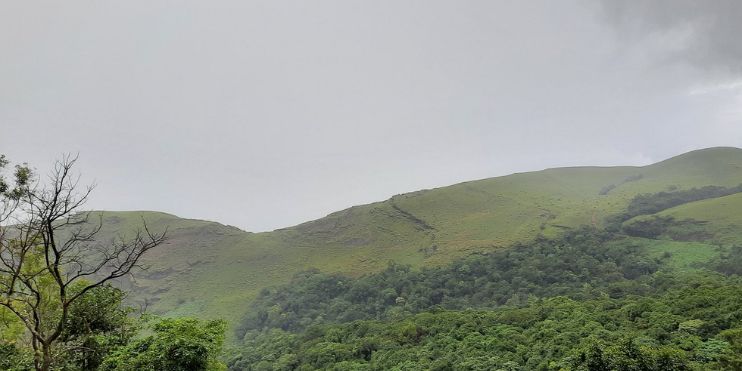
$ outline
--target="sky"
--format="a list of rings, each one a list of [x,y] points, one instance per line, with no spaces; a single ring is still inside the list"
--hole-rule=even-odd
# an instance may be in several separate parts
[[[696,148],[742,145],[742,2],[734,0],[598,1],[410,1],[276,1],[129,0],[125,1],[42,1],[8,0],[0,2],[0,151],[14,162],[28,162],[42,174],[65,153],[80,154],[77,168],[84,182],[96,184],[88,209],[165,211],[183,217],[218,221],[250,231],[264,231],[299,224],[354,205],[383,200],[395,194],[513,173],[562,166],[591,165],[646,165]]]

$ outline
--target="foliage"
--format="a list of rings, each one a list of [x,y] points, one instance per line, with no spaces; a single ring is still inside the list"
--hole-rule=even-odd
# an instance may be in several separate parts
[[[54,367],[58,369],[83,370],[96,370],[103,358],[115,348],[124,344],[132,337],[137,329],[133,319],[129,316],[132,310],[122,304],[124,293],[120,290],[109,285],[103,285],[88,291],[72,304],[65,326],[56,348]],[[2,358],[9,364],[3,365],[0,369],[15,369],[11,365],[19,369],[34,369],[32,349],[28,349],[27,340],[17,317],[8,317],[9,322],[4,323],[3,327],[6,331],[2,340]]]
[[[225,368],[217,359],[223,345],[225,325],[223,321],[211,321],[203,322],[190,318],[164,319],[149,327],[153,334],[133,341],[123,347],[119,348],[104,360],[101,370],[142,371],[220,370]]]
[[[123,292],[107,284],[89,291],[74,303],[67,320],[67,324],[57,348],[60,352],[55,355],[54,369],[79,371],[90,370],[220,370],[225,367],[216,360],[221,350],[225,324],[220,321],[203,322],[188,318],[162,320],[145,329],[154,334],[141,338],[133,338],[138,333],[142,333],[141,324],[131,317],[132,309],[122,305]],[[21,336],[17,336],[12,342],[9,338],[0,343],[0,370],[27,370],[33,368],[33,356],[25,345]]]
[[[738,212],[742,209],[742,192],[734,195],[694,202],[663,211],[657,214],[659,216],[667,216],[679,221],[692,220],[705,222],[702,226],[705,233],[712,236],[708,241],[715,245],[720,246],[742,245],[742,213]]]
[[[622,226],[622,232],[630,236],[655,239],[665,237],[668,239],[679,241],[709,241],[713,236],[706,228],[707,221],[699,221],[691,219],[677,220],[673,216],[655,215],[639,217],[626,222]]]
[[[249,308],[247,317],[243,321],[237,336],[243,337],[247,331],[269,328],[278,328],[289,331],[298,331],[315,324],[351,321],[361,319],[385,319],[428,310],[433,307],[450,309],[489,308],[505,305],[516,306],[525,305],[531,296],[542,297],[565,295],[575,298],[591,298],[608,291],[612,296],[622,296],[634,290],[641,292],[650,289],[643,286],[627,287],[624,282],[646,276],[656,271],[660,264],[659,258],[649,258],[641,247],[626,239],[612,240],[613,235],[586,227],[555,241],[543,239],[487,254],[474,255],[443,267],[427,268],[417,271],[409,267],[391,263],[383,272],[354,279],[336,274],[324,274],[314,270],[297,275],[290,284],[262,292]]]
[[[0,369],[7,371],[25,371],[33,369],[33,355],[26,350],[19,347],[13,343],[4,341],[0,343]]]
[[[728,350],[722,353],[720,360],[721,365],[726,369],[730,369],[737,370],[742,369],[742,328],[736,328],[723,331],[720,334],[720,338],[727,342],[730,346]]]
[[[586,300],[575,300],[560,296],[546,299],[532,298],[522,307],[502,307],[491,310],[472,310],[458,311],[436,310],[386,321],[362,320],[341,324],[313,326],[295,334],[275,329],[247,338],[241,351],[229,361],[230,368],[236,370],[275,370],[344,369],[377,370],[395,369],[530,370],[586,369],[595,370],[682,370],[721,369],[723,362],[737,362],[733,350],[742,343],[742,281],[709,273],[679,274],[656,273],[651,283],[660,290],[650,295],[629,295],[617,298],[607,296]],[[629,285],[642,286],[640,281],[629,281]]]
[[[588,344],[588,349],[579,353],[573,360],[572,365],[576,370],[590,370],[641,371],[683,371],[698,367],[689,360],[685,352],[680,349],[669,346],[662,346],[640,345],[632,338],[620,340],[618,344],[606,345],[599,343]]]
[[[716,259],[709,264],[716,271],[729,275],[738,275],[742,276],[742,246],[732,246],[717,259]]]
[[[24,334],[25,328],[22,322],[11,312],[7,308],[0,307],[0,343],[8,344],[12,344]]]
[[[621,228],[621,223],[628,220],[641,215],[650,215],[681,205],[697,201],[722,197],[742,192],[742,184],[734,187],[708,186],[684,190],[666,191],[655,193],[648,193],[636,195],[629,203],[625,212],[609,217],[607,223],[611,229],[616,230]],[[668,220],[656,219],[651,221],[655,227],[658,223],[667,223]],[[658,235],[662,232],[652,229],[652,234]]]
[[[735,248],[719,255],[711,245],[686,242],[667,242],[643,240],[584,227],[555,240],[541,239],[489,254],[474,255],[445,266],[417,271],[394,263],[381,273],[354,278],[309,271],[298,276],[288,285],[264,290],[250,308],[239,335],[244,337],[243,347],[231,356],[228,367],[235,370],[266,370],[355,369],[359,370],[414,369],[509,370],[689,370],[735,369],[742,366],[742,359],[738,357],[742,335],[742,279],[733,272],[742,250]],[[696,262],[696,268],[682,271],[672,252],[683,253],[682,261]],[[699,264],[716,255],[720,257],[707,265],[729,276],[701,269]]]
[[[89,291],[73,304],[60,339],[60,348],[64,350],[63,359],[67,366],[81,370],[96,370],[106,356],[115,349],[128,343],[139,328],[130,315],[134,310],[123,305],[124,292],[109,285],[104,285]]]
[[[699,188],[710,184],[729,187],[742,183],[742,149],[715,148],[694,152],[660,163],[643,167],[586,167],[551,169],[467,182],[450,186],[396,195],[388,200],[341,210],[314,221],[269,232],[251,233],[217,223],[183,218],[156,212],[105,212],[102,240],[108,240],[121,230],[133,230],[144,216],[154,231],[169,225],[170,247],[155,250],[143,257],[150,270],[135,274],[130,300],[145,304],[150,310],[170,316],[192,316],[206,318],[225,318],[233,328],[239,323],[246,310],[246,303],[254,299],[263,288],[287,284],[295,274],[312,267],[326,273],[339,273],[353,277],[384,271],[389,260],[418,269],[427,266],[442,266],[470,254],[508,248],[514,244],[530,242],[540,234],[550,238],[558,237],[565,231],[588,223],[602,228],[604,216],[622,212],[635,195],[668,191],[674,184],[679,189]],[[723,201],[706,206],[707,200],[685,205],[702,204],[709,214],[694,213],[692,218],[711,222],[704,227],[716,234],[730,224],[741,225],[742,196],[735,208],[730,205],[726,214],[735,220],[718,224],[716,217]],[[597,194],[608,183],[617,187],[604,197]],[[427,229],[415,220],[422,221],[432,229]],[[742,233],[735,237],[742,243]]]
[[[0,305],[17,317],[25,327],[33,350],[34,366],[37,370],[47,371],[54,367],[60,367],[70,353],[62,345],[69,346],[72,336],[79,340],[80,330],[77,334],[69,328],[73,308],[85,295],[111,281],[129,274],[144,253],[165,241],[164,234],[152,234],[146,225],[131,239],[121,238],[106,244],[95,240],[102,224],[90,223],[89,213],[80,211],[93,189],[91,185],[81,189],[72,171],[77,158],[67,156],[56,162],[45,183],[25,165],[16,167],[12,186],[0,176]],[[100,344],[88,337],[77,348],[96,345],[94,349],[83,351],[86,367],[94,367],[100,360],[95,359]],[[0,170],[8,164],[4,157],[0,157]],[[113,298],[107,304],[119,305],[119,298]],[[94,333],[93,328],[86,328],[85,332]]]

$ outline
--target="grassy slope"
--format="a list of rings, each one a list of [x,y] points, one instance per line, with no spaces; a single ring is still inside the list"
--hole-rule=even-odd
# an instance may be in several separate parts
[[[705,229],[715,235],[715,239],[719,242],[726,245],[731,244],[742,244],[742,194],[738,193],[733,195],[690,203],[666,210],[657,214],[664,216],[671,216],[678,220],[690,219],[707,222]]]
[[[736,194],[728,196],[699,201],[678,206],[655,214],[659,216],[670,216],[677,220],[691,220],[705,222],[703,229],[711,235],[707,241],[700,242],[686,241],[652,240],[637,238],[631,239],[636,243],[648,246],[655,256],[659,256],[668,251],[671,255],[670,264],[679,269],[692,269],[700,263],[707,262],[713,258],[718,256],[721,250],[719,245],[723,246],[738,245],[742,244],[742,194]],[[634,219],[652,217],[650,216],[641,216]]]
[[[639,238],[631,238],[632,241],[638,245],[646,246],[654,257],[660,257],[665,253],[670,253],[669,267],[679,270],[684,271],[696,269],[702,264],[707,263],[712,259],[719,256],[720,252],[719,248],[710,244],[701,242],[676,241],[662,240],[655,240]]]
[[[733,186],[742,183],[742,149],[716,148],[692,152],[647,167],[587,167],[554,169],[462,183],[453,186],[398,195],[382,202],[350,208],[311,222],[272,232],[253,234],[215,223],[181,219],[161,213],[143,213],[152,227],[170,226],[170,244],[146,257],[152,268],[137,275],[135,299],[150,298],[150,309],[175,315],[186,314],[235,320],[243,314],[245,303],[263,287],[284,283],[296,272],[311,267],[357,275],[382,269],[390,259],[418,266],[425,264],[442,264],[473,251],[497,248],[528,240],[539,234],[554,236],[564,229],[584,224],[601,224],[603,217],[622,210],[635,194],[661,191],[671,187],[688,188],[709,185]],[[124,213],[107,213],[108,217],[116,217],[122,230],[140,220],[137,212]],[[612,184],[617,186],[607,194],[599,195],[601,189]]]

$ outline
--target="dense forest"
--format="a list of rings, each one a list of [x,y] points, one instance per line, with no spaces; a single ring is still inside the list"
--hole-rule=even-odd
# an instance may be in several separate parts
[[[618,239],[611,234],[588,228],[583,228],[557,241],[545,239],[488,254],[471,256],[444,267],[426,268],[418,271],[393,263],[383,272],[354,279],[335,274],[330,276],[313,270],[301,273],[288,285],[263,291],[253,304],[238,331],[241,338],[246,331],[274,328],[290,331],[299,331],[316,324],[346,322],[363,319],[388,319],[436,308],[454,309],[487,308],[526,303],[529,297],[548,297],[562,295],[584,300],[601,296],[605,291],[616,297],[645,292],[650,287],[626,285],[631,280],[638,280],[656,272],[662,261],[644,255],[639,246],[628,239]]]
[[[241,352],[228,363],[235,370],[307,369],[368,370],[404,369],[465,370],[557,370],[561,369],[592,370],[654,370],[737,369],[742,366],[742,329],[738,326],[742,315],[742,285],[739,279],[722,278],[714,275],[680,276],[662,276],[656,278],[658,286],[670,284],[672,289],[651,295],[629,295],[619,298],[604,297],[580,301],[563,296],[548,298],[531,298],[522,305],[507,305],[488,311],[473,309],[460,311],[438,310],[383,321],[363,320],[340,324],[314,326],[297,333],[274,329],[247,338]],[[631,285],[643,286],[647,283],[637,282]]]
[[[289,285],[264,290],[252,304],[236,334],[245,341],[227,363],[234,370],[325,369],[349,370],[422,369],[449,370],[582,370],[673,370],[738,369],[742,364],[742,281],[737,275],[742,257],[742,248],[727,249],[711,262],[690,271],[673,270],[667,263],[671,254],[651,257],[646,247],[627,235],[584,227],[556,240],[543,239],[493,253],[471,256],[444,267],[426,268],[418,271],[392,263],[381,273],[354,278],[309,271],[298,275]]]

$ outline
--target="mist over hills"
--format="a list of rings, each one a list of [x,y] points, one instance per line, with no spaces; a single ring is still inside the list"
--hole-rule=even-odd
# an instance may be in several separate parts
[[[742,370],[742,42],[742,1],[443,1],[408,2],[134,1],[118,2],[2,2],[0,10],[0,218],[0,371],[158,371],[382,371],[425,370],[448,371],[673,371]]]
[[[148,268],[122,284],[132,291],[130,299],[154,312],[172,315],[194,315],[207,318],[225,318],[233,324],[245,313],[247,304],[261,289],[287,283],[297,273],[310,268],[356,276],[381,271],[391,261],[416,267],[442,265],[472,253],[494,251],[540,237],[557,237],[566,231],[585,225],[604,228],[608,217],[624,211],[636,195],[691,189],[707,186],[734,187],[742,183],[742,148],[720,147],[689,152],[645,167],[580,167],[558,168],[466,182],[446,187],[400,194],[381,202],[351,207],[317,220],[270,232],[252,233],[213,222],[180,218],[169,214],[145,211],[103,212],[105,227],[100,237],[109,238],[119,231],[130,230],[145,218],[150,228],[157,230],[168,228],[169,241],[145,256],[144,263]],[[735,210],[742,210],[742,197],[735,195],[692,202],[662,211],[658,214],[671,216],[676,220],[690,219],[702,222],[716,239],[728,242],[742,241],[742,216]]]

